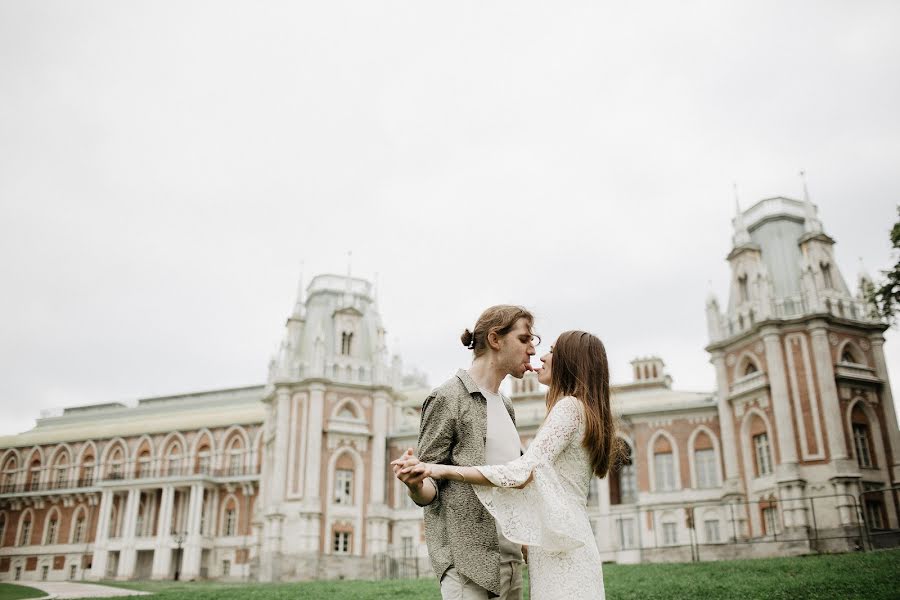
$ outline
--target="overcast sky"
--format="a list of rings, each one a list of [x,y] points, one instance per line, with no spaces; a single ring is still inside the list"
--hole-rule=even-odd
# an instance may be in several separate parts
[[[774,194],[800,197],[802,168],[847,282],[855,290],[860,256],[873,274],[891,264],[889,233],[900,194],[900,2],[314,2],[90,2],[5,0],[0,12],[0,434],[28,429],[41,410],[261,383],[294,301],[302,260],[305,275],[347,271],[347,252],[353,250],[353,275],[379,277],[381,307],[392,351],[439,383],[469,359],[458,338],[486,306],[505,301],[532,307],[545,340],[570,327],[594,331],[606,342],[615,382],[630,380],[629,361],[637,355],[660,355],[679,389],[714,390],[714,372],[706,353],[705,298],[712,289],[726,302],[734,181],[738,182],[742,207]],[[886,347],[896,398],[900,398],[900,335],[890,330]]]

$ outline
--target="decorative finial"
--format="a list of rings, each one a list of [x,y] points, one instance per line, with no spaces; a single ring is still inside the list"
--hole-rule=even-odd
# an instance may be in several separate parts
[[[735,182],[733,182],[733,187],[735,206],[735,215],[741,215],[740,207],[738,189],[738,184]]]
[[[811,202],[808,190],[805,170],[801,170],[799,173],[802,183],[803,189],[803,197],[805,217],[804,229],[808,233],[822,233],[823,229],[822,225],[817,216],[817,209]]]

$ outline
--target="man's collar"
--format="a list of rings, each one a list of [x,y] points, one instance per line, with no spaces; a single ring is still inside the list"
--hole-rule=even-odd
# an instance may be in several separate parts
[[[463,384],[469,394],[481,393],[478,385],[474,381],[468,372],[464,369],[459,369],[456,374],[456,375],[460,380]]]

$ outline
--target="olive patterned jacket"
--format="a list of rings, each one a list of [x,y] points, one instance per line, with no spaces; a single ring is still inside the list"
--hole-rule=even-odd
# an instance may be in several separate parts
[[[476,584],[498,595],[500,588],[500,555],[496,523],[474,493],[471,484],[447,480],[433,481],[439,493],[424,509],[425,535],[432,566],[439,580],[451,565]],[[449,380],[431,392],[423,404],[417,451],[417,457],[424,462],[465,466],[479,466],[485,464],[486,426],[486,400],[467,371],[461,369]],[[515,416],[511,401],[503,395],[503,402],[515,425]]]

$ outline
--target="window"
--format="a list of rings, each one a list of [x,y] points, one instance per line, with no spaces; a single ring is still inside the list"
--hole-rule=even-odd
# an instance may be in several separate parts
[[[675,479],[673,457],[671,452],[659,453],[654,454],[655,488],[656,491],[669,491],[675,489]]]
[[[55,487],[60,488],[65,487],[67,476],[67,464],[62,464],[57,467],[56,472]]]
[[[883,506],[882,502],[869,500],[865,502],[865,517],[869,529],[884,529]]]
[[[715,450],[711,448],[708,449],[696,450],[694,454],[696,475],[697,488],[710,488],[718,486],[718,480]]]
[[[756,366],[753,362],[748,360],[744,370],[743,376],[748,376],[758,372],[758,368]]]
[[[30,538],[32,522],[30,517],[22,523],[19,545],[22,546],[26,546],[30,544]]]
[[[69,576],[69,580],[74,580],[76,579],[77,567],[75,564],[71,564],[73,565],[70,565]]]
[[[21,573],[22,569],[21,566],[16,566],[14,579],[17,580],[17,581],[21,579]]]
[[[229,560],[223,560],[222,565],[222,577],[226,577],[230,576],[231,572],[231,561]]]
[[[347,356],[351,356],[352,341],[353,333],[347,332],[342,333],[342,343],[341,354]]]
[[[28,490],[31,491],[37,490],[39,488],[40,480],[40,464],[37,460],[36,462],[32,463],[29,474],[29,483]]]
[[[830,264],[823,263],[820,265],[823,277],[823,284],[826,289],[834,289],[834,288]]]
[[[224,518],[223,529],[223,535],[227,537],[228,536],[235,536],[236,512],[234,508],[228,508],[225,512]]]
[[[241,443],[238,438],[234,438],[229,446],[228,455],[228,472],[230,476],[237,476],[242,474],[242,452]]]
[[[848,363],[852,363],[859,364],[849,347],[845,347],[841,355],[841,362]]]
[[[205,474],[210,474],[210,466],[211,462],[210,453],[208,449],[204,449],[199,452],[198,457],[198,473]]]
[[[757,476],[769,475],[772,471],[772,465],[770,449],[768,441],[767,433],[761,433],[752,437],[755,452],[757,467]]]
[[[48,577],[49,567],[48,565],[43,565],[41,568],[41,580],[43,581],[47,581]]]
[[[620,518],[616,520],[617,527],[618,539],[619,545],[621,549],[635,548],[634,524],[634,519],[630,518]]]
[[[868,429],[867,425],[859,423],[853,423],[852,427],[858,465],[865,468],[869,468],[873,467],[870,450]]]
[[[405,557],[414,556],[414,546],[413,537],[409,536],[404,536],[401,541],[402,543],[402,555]]]
[[[136,477],[139,478],[149,477],[151,473],[151,467],[150,463],[151,461],[149,453],[146,452],[141,454],[138,460]]]
[[[88,486],[92,484],[94,479],[94,468],[93,459],[89,462],[85,463],[83,470],[82,485]]]
[[[72,543],[81,543],[83,539],[85,520],[83,516],[79,515],[75,522],[72,539]]]
[[[58,521],[55,515],[48,522],[47,531],[46,533],[45,544],[49,545],[56,544],[57,542]]]
[[[676,523],[667,522],[662,524],[663,534],[663,543],[666,545],[675,545],[678,543],[677,534],[677,528]]]
[[[720,542],[719,521],[717,520],[704,520],[704,538],[707,543],[716,543]]]
[[[739,278],[738,277],[739,296],[741,302],[746,302],[749,300],[749,296],[747,276],[745,275]]]
[[[167,475],[172,476],[180,475],[180,464],[181,458],[179,446],[173,446],[170,450],[167,457]]]
[[[334,504],[352,505],[352,491],[353,471],[346,469],[337,469],[335,475]]]
[[[764,526],[764,534],[769,535],[777,533],[777,514],[775,506],[769,506],[762,509],[762,513]]]
[[[633,464],[623,465],[619,469],[619,490],[621,503],[626,504],[630,504],[636,502],[637,494],[635,468]]]
[[[350,550],[350,532],[335,532],[333,542],[333,552],[336,554],[348,554]]]
[[[2,547],[5,538],[6,532],[7,519],[5,514],[0,514],[0,547]]]

